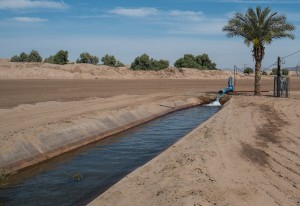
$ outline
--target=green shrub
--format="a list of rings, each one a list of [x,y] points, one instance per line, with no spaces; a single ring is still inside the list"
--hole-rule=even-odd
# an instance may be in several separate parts
[[[33,50],[28,54],[24,52],[20,53],[19,57],[18,55],[13,56],[10,61],[13,62],[42,62],[42,58],[38,52],[39,51]]]
[[[282,69],[281,71],[282,75],[288,75],[289,74],[289,70],[287,69]],[[277,75],[277,68],[273,68],[271,73],[269,74],[273,75]]]
[[[20,56],[16,55],[12,57],[10,61],[13,62],[20,62]]]
[[[135,70],[161,70],[167,68],[169,65],[169,61],[165,60],[160,60],[158,61],[152,58],[150,60],[150,57],[146,54],[144,54],[135,58],[134,62],[132,62],[130,69]]]
[[[270,74],[271,75],[277,75],[277,68],[273,68]]]
[[[62,64],[67,64],[69,62],[68,57],[68,51],[67,51],[62,50],[58,51],[56,55],[54,57],[54,62],[57,64],[64,65]]]
[[[54,59],[54,57],[55,56],[51,55],[47,58],[45,58],[44,62],[48,63],[55,64]]]
[[[266,71],[262,71],[262,75],[267,75],[267,72]]]
[[[247,74],[253,73],[254,72],[252,68],[248,67],[245,69],[244,68],[244,73]]]
[[[51,55],[50,57],[46,58],[44,62],[55,64],[58,64],[63,65],[68,63],[69,62],[68,57],[68,51],[61,50],[59,51],[53,56]]]
[[[33,50],[32,50],[28,56],[28,61],[31,62],[42,62],[42,58],[38,52],[39,51]]]
[[[105,56],[101,58],[101,60],[103,63],[105,65],[113,67],[121,67],[126,66],[123,63],[118,60],[112,55],[110,55],[106,54]]]
[[[209,56],[206,54],[199,55],[195,56],[191,54],[185,54],[183,57],[178,59],[174,64],[175,67],[180,68],[194,68],[202,70],[216,70],[216,64],[210,60]]]
[[[117,61],[115,67],[124,67],[125,65],[123,63],[118,60]]]
[[[105,56],[101,58],[101,62],[102,61],[104,65],[111,66],[115,66],[117,61],[115,57],[112,55],[110,55],[106,54]]]
[[[28,54],[27,54],[24,52],[23,51],[20,55],[20,59],[19,57],[20,62],[28,62]]]
[[[289,75],[289,70],[287,69],[282,69],[282,75]]]
[[[80,56],[80,58],[76,60],[76,63],[85,63],[97,65],[99,61],[99,57],[88,54],[90,53],[84,52],[86,53],[81,53]]]

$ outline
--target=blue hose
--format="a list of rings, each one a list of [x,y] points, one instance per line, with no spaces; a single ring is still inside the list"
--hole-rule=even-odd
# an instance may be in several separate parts
[[[233,92],[234,90],[234,88],[232,87],[226,87],[228,88],[224,88],[224,89],[219,91],[219,95],[223,96],[224,95],[230,92]]]

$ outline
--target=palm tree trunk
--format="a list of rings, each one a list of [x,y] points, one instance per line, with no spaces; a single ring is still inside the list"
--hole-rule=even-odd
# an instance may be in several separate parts
[[[261,95],[261,74],[262,76],[261,71],[261,60],[256,59],[255,68],[255,78],[254,91],[254,95]]]
[[[262,76],[261,70],[261,66],[262,60],[264,56],[264,49],[265,49],[263,45],[254,45],[253,50],[253,56],[255,59],[255,78],[254,91],[254,95],[261,95],[261,74]]]

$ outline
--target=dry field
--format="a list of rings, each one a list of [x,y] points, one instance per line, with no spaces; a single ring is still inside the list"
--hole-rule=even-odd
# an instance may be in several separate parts
[[[181,94],[186,93],[203,93],[207,92],[216,93],[227,85],[226,79],[208,79],[196,80],[174,79],[155,79],[151,80],[146,80],[0,80],[0,108],[12,108],[21,104],[34,104],[39,102],[54,101],[62,102],[82,100],[86,98],[97,97],[104,98],[123,94],[132,95],[147,95],[157,93]],[[237,91],[253,91],[253,79],[239,79],[237,82]],[[262,90],[273,91],[273,79],[262,79]],[[293,78],[291,82],[291,91],[300,91],[300,78]]]

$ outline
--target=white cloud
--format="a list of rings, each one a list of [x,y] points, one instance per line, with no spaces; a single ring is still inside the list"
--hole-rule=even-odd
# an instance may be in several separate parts
[[[115,14],[123,16],[136,17],[141,17],[152,16],[158,14],[158,10],[154,8],[123,8],[119,7],[109,11],[109,13]]]
[[[200,21],[203,20],[204,16],[204,15],[201,11],[199,12],[189,11],[173,10],[169,12],[168,11],[166,15],[170,17],[176,18],[182,20],[196,21]]]
[[[208,35],[215,34],[221,34],[222,28],[226,23],[223,19],[211,18],[207,18],[202,11],[177,10],[159,10],[155,8],[150,8],[152,7],[146,8],[147,7],[131,9],[133,8],[123,8],[119,7],[112,10],[108,11],[108,13],[122,16],[133,17],[151,17],[150,21],[146,22],[146,23],[154,25],[163,25],[165,29],[164,31],[167,33],[183,35],[199,35],[204,34]]]
[[[199,21],[203,20],[204,16],[204,15],[201,11],[197,12],[192,11],[174,10],[167,11],[161,10],[159,10],[155,8],[150,7],[134,8],[125,8],[119,7],[108,11],[108,13],[122,16],[135,17],[143,17],[154,16],[162,18],[167,18],[170,20],[191,21]]]
[[[46,19],[39,18],[25,17],[14,17],[16,18],[12,18],[11,20],[19,22],[44,22],[49,20]]]
[[[61,1],[61,2],[50,1],[46,0],[0,0],[0,9],[22,9],[39,8],[58,9],[65,9],[69,6],[68,5]]]

